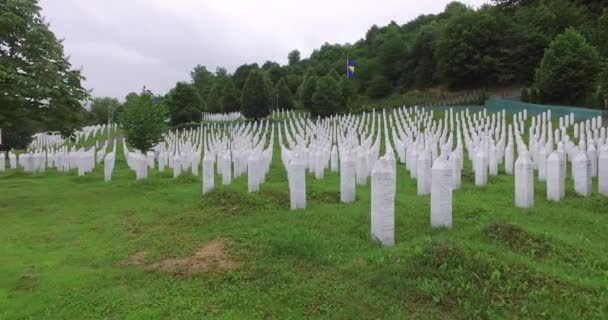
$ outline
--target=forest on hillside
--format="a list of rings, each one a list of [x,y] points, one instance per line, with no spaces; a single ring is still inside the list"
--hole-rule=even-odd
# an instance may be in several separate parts
[[[475,10],[459,2],[451,2],[441,14],[422,15],[411,21],[401,25],[394,21],[385,26],[372,26],[362,38],[353,44],[325,44],[303,59],[296,48],[288,54],[288,65],[270,61],[240,65],[231,75],[222,67],[211,73],[203,64],[194,67],[189,81],[179,82],[163,99],[169,109],[174,124],[197,120],[199,111],[216,112],[229,112],[243,109],[241,98],[249,92],[256,94],[269,108],[305,108],[318,115],[356,111],[361,108],[362,101],[441,86],[453,90],[471,89],[478,90],[493,86],[508,85],[525,86],[524,98],[538,102],[577,105],[604,108],[603,98],[608,92],[608,71],[605,66],[608,55],[608,2],[599,0],[496,0]],[[346,78],[346,62],[347,56],[355,61],[356,72],[353,81]],[[255,90],[247,87],[248,77],[262,78]]]

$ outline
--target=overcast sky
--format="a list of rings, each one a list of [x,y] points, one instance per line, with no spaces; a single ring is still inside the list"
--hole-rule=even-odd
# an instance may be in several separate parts
[[[324,43],[353,43],[362,38],[373,23],[382,27],[392,20],[402,24],[422,14],[437,13],[443,10],[449,0],[311,0],[301,1],[277,0],[41,0],[42,13],[51,24],[51,29],[60,39],[64,39],[65,54],[70,56],[74,67],[83,69],[87,88],[93,89],[93,96],[113,96],[121,99],[130,92],[140,90],[144,84],[155,93],[164,94],[179,81],[189,80],[191,71],[195,65],[202,64],[212,71],[218,66],[224,66],[231,72],[241,64],[271,60],[286,64],[288,51],[298,48],[304,58]],[[487,0],[464,0],[463,3],[477,7]]]

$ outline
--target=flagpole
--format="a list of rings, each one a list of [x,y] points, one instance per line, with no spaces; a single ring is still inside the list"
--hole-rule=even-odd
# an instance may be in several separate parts
[[[347,68],[346,70],[347,72],[346,71],[347,80],[349,80],[348,71],[349,73],[349,62],[348,53],[347,56],[347,65],[346,63]]]

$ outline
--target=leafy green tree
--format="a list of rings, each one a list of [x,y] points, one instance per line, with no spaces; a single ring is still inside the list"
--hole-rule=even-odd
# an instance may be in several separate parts
[[[437,33],[434,27],[424,25],[420,30],[416,38],[410,55],[413,62],[414,71],[413,73],[415,86],[419,88],[427,88],[433,86],[436,82],[436,74],[435,76],[436,68],[435,45],[437,37]]]
[[[93,121],[98,124],[103,124],[108,122],[109,118],[109,111],[112,112],[115,121],[118,121],[117,112],[122,106],[118,99],[109,97],[97,97],[92,100],[91,107],[91,113],[93,117]]]
[[[151,149],[152,147],[163,139],[163,134],[166,129],[165,121],[167,114],[166,106],[162,103],[157,105],[153,104],[153,97],[152,93],[148,91],[144,91],[141,95],[133,98],[126,102],[125,109],[121,116],[121,122],[124,133],[127,139],[128,144],[138,150],[145,152]]]
[[[238,67],[235,71],[232,77],[232,79],[237,89],[238,90],[242,90],[247,79],[252,70],[256,70],[260,68],[259,67],[257,63],[252,63],[254,64],[244,64]]]
[[[345,75],[344,77],[339,78],[338,82],[342,96],[342,99],[341,104],[348,109],[349,103],[352,103],[354,108],[354,104],[360,100],[352,100],[356,97],[358,98],[356,93],[356,89],[355,88],[352,80],[348,80]]]
[[[232,80],[228,79],[225,84],[222,90],[222,96],[221,103],[223,112],[235,112],[240,110],[240,97],[238,92]]]
[[[219,83],[215,83],[212,87],[206,100],[206,112],[217,113],[221,112],[222,110],[222,95],[221,88]]]
[[[300,99],[303,106],[307,109],[312,110],[313,106],[313,96],[316,90],[317,82],[317,78],[315,74],[311,72],[308,72],[303,81],[301,91],[301,97]]]
[[[379,75],[373,78],[368,87],[367,93],[370,97],[376,99],[383,98],[389,95],[392,90],[390,82],[382,75]]]
[[[546,51],[536,74],[536,84],[543,93],[543,96],[550,102],[559,102],[563,103],[574,104],[581,101],[588,93],[592,91],[601,69],[601,64],[599,55],[596,49],[588,43],[582,35],[573,28],[569,28],[562,34],[557,36]]]
[[[455,87],[478,86],[511,81],[514,77],[509,60],[511,53],[503,49],[512,45],[507,39],[507,31],[512,29],[509,19],[490,10],[482,10],[478,12],[468,12],[457,16],[449,20],[443,31],[437,44],[438,70],[443,80],[449,85]]]
[[[266,72],[267,76],[272,83],[274,84],[278,83],[279,80],[286,76],[286,72],[282,67],[277,64],[275,64],[268,68]]]
[[[521,101],[526,103],[530,102],[530,98],[528,88],[523,87],[521,94]]]
[[[539,93],[537,89],[535,88],[531,88],[530,91],[530,96],[529,101],[530,103],[539,104],[540,102]]]
[[[341,113],[345,111],[345,107],[343,103],[343,99],[340,87],[337,80],[330,73],[318,79],[316,86],[316,89],[312,99],[313,103],[312,114],[319,116],[327,116],[338,113]]]
[[[398,25],[393,27],[389,26],[388,31],[380,36],[379,40],[381,43],[378,49],[378,58],[385,78],[389,81],[391,85],[397,85],[404,72],[404,67],[406,59],[406,44],[401,34],[400,34]]]
[[[605,10],[601,17],[597,20],[597,26],[595,32],[594,43],[597,47],[599,51],[601,56],[608,59],[608,10]]]
[[[608,109],[608,63],[606,63],[602,72],[600,75],[599,86],[599,98],[597,98],[601,101],[600,105],[604,106],[604,109]]]
[[[295,65],[299,63],[301,59],[300,55],[301,55],[299,50],[295,49],[288,54],[288,64],[291,66]]]
[[[5,0],[0,2],[0,126],[3,129],[2,149],[21,148],[26,146],[35,130],[58,129],[65,133],[69,133],[82,124],[82,102],[88,98],[89,94],[82,86],[81,82],[84,78],[79,70],[73,69],[68,59],[64,54],[62,45],[49,28],[49,24],[42,18],[37,0]]]
[[[212,72],[208,71],[206,67],[202,65],[197,65],[191,73],[191,76],[194,88],[196,89],[200,98],[200,106],[195,106],[200,109],[204,109],[205,99],[208,95],[215,81],[215,76]]]
[[[172,126],[192,122],[197,122],[201,120],[202,112],[201,107],[201,99],[195,87],[188,83],[182,82],[178,82],[174,88],[169,93],[165,103],[168,107]],[[127,102],[124,109],[128,108],[130,98],[127,96]],[[134,96],[131,96],[131,100],[138,99]]]
[[[278,104],[279,108],[284,109],[293,109],[294,106],[293,95],[290,89],[285,78],[281,78],[277,84],[276,89],[276,90],[278,94]]]
[[[257,119],[265,117],[270,113],[271,97],[269,93],[267,84],[260,70],[255,69],[250,72],[242,91],[241,102],[241,112],[246,118]]]

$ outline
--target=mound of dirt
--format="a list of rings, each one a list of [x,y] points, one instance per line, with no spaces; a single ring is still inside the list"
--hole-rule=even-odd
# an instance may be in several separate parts
[[[159,271],[175,275],[190,275],[202,272],[214,272],[223,273],[234,269],[238,267],[238,263],[231,259],[227,247],[226,239],[216,239],[206,244],[195,251],[191,256],[178,258],[166,259],[152,264],[146,267],[146,270]]]

